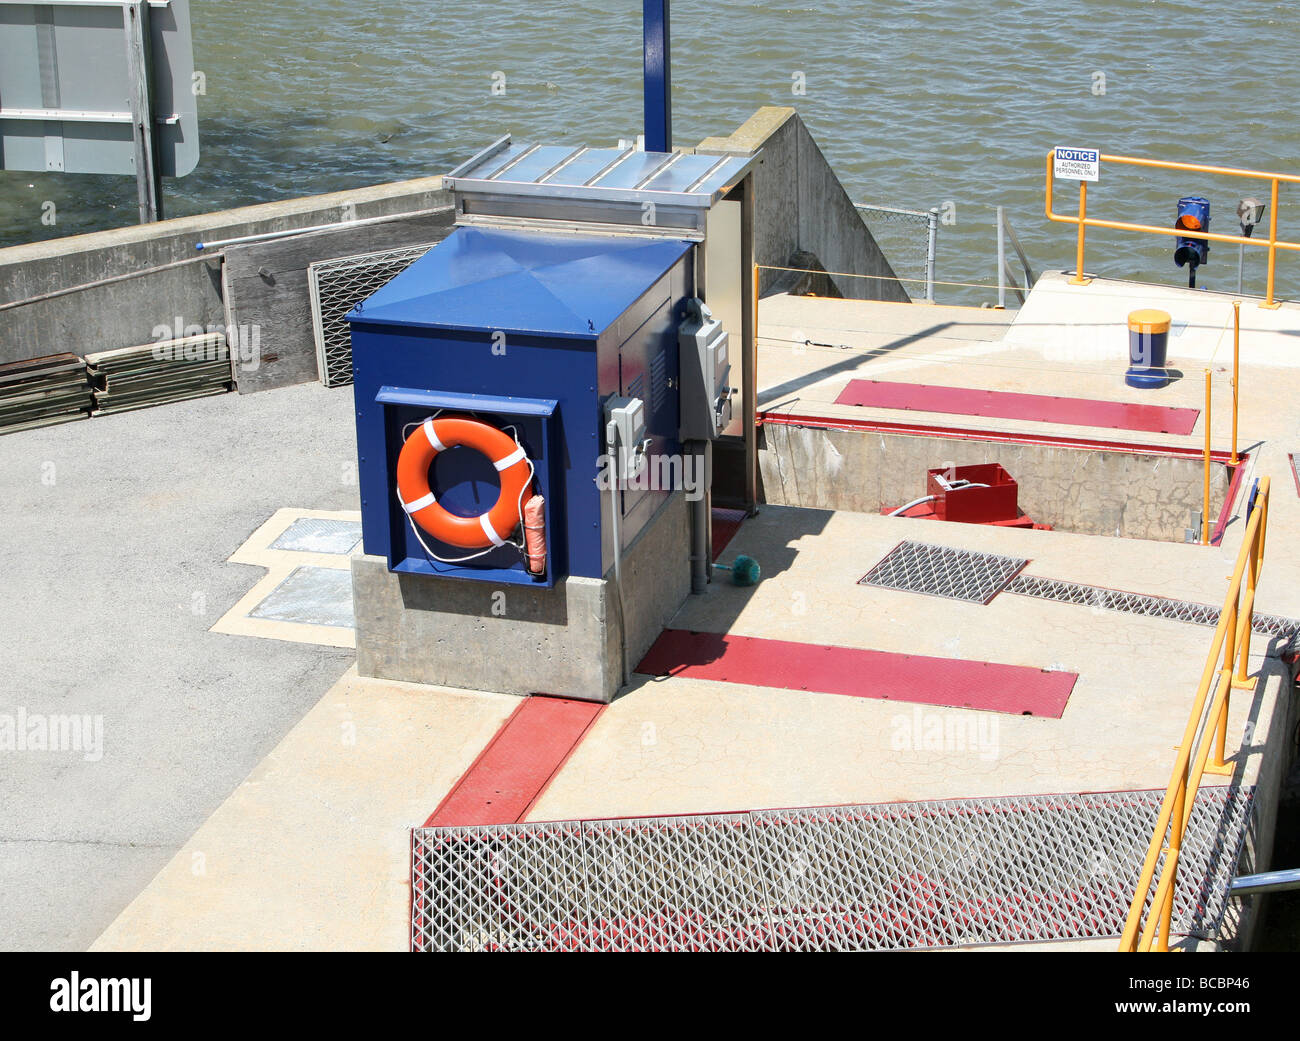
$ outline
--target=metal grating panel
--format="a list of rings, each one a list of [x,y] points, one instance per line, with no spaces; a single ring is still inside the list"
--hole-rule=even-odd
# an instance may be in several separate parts
[[[1006,587],[1007,592],[1067,603],[1209,626],[1217,626],[1221,610],[1212,605],[1151,595],[1134,593],[1060,580],[1018,575]],[[1281,637],[1294,641],[1300,634],[1300,620],[1255,612],[1252,622],[1252,630],[1260,634]]]
[[[305,566],[296,568],[264,599],[248,613],[250,617],[306,624],[351,628],[355,627],[350,570]]]
[[[985,604],[989,603],[1029,561],[1024,559],[904,540],[888,554],[858,583]]]
[[[320,518],[301,518],[296,520],[272,543],[270,548],[289,551],[341,555],[350,555],[358,546],[362,538],[362,529],[360,521],[354,521]]]
[[[412,830],[412,949],[518,951],[527,950],[873,950],[1119,936],[1164,791],[1029,796],[764,811],[739,814]],[[1201,790],[1185,835],[1174,912],[1174,931],[1210,939],[1217,934],[1251,810],[1253,787],[1214,787]]]
[[[308,269],[313,322],[320,378],[326,387],[349,385],[353,382],[350,329],[345,317],[348,312],[429,251],[437,243],[428,243],[413,246],[314,263]]]

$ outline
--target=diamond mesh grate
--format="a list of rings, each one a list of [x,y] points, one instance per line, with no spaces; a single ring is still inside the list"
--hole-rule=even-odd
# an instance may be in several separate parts
[[[881,587],[985,604],[989,603],[1028,562],[1029,560],[905,540],[888,553],[859,583]]]
[[[412,944],[413,950],[546,951],[775,950],[871,950],[1112,937],[1122,930],[1164,791],[1133,791],[759,811],[739,814],[412,830]],[[1216,935],[1250,815],[1254,789],[1249,787],[1202,788],[1185,834],[1174,911],[1174,931],[1206,938]]]
[[[345,315],[431,249],[435,242],[330,260],[309,265],[308,271],[310,294],[320,377],[326,387],[349,385],[353,382],[350,330]]]
[[[1066,581],[1019,575],[1007,583],[1006,592],[1095,608],[1168,619],[1213,627],[1219,623],[1220,609],[1212,605],[1151,595],[1132,593]],[[1255,612],[1252,621],[1253,632],[1285,638],[1293,643],[1300,634],[1300,620]]]

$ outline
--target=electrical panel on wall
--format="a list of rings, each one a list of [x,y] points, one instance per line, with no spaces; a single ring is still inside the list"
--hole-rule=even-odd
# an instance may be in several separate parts
[[[681,436],[683,440],[712,440],[719,437],[731,421],[733,389],[730,385],[729,335],[702,300],[693,299],[686,302],[687,316],[679,329],[679,345],[682,386],[681,391]]]

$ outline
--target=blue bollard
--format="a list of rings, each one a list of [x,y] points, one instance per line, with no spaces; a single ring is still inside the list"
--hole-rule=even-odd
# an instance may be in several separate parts
[[[1168,313],[1154,309],[1142,309],[1132,312],[1128,317],[1130,356],[1130,364],[1124,380],[1129,386],[1142,389],[1153,389],[1166,386],[1170,381],[1166,368],[1168,336],[1172,319]]]

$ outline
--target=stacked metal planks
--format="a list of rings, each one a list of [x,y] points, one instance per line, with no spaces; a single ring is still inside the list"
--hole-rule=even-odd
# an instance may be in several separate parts
[[[71,353],[62,353],[53,355],[0,364],[0,434],[88,417],[93,401],[85,360]]]
[[[93,382],[96,413],[112,413],[226,392],[232,388],[233,375],[228,346],[222,333],[209,333],[86,355]]]

